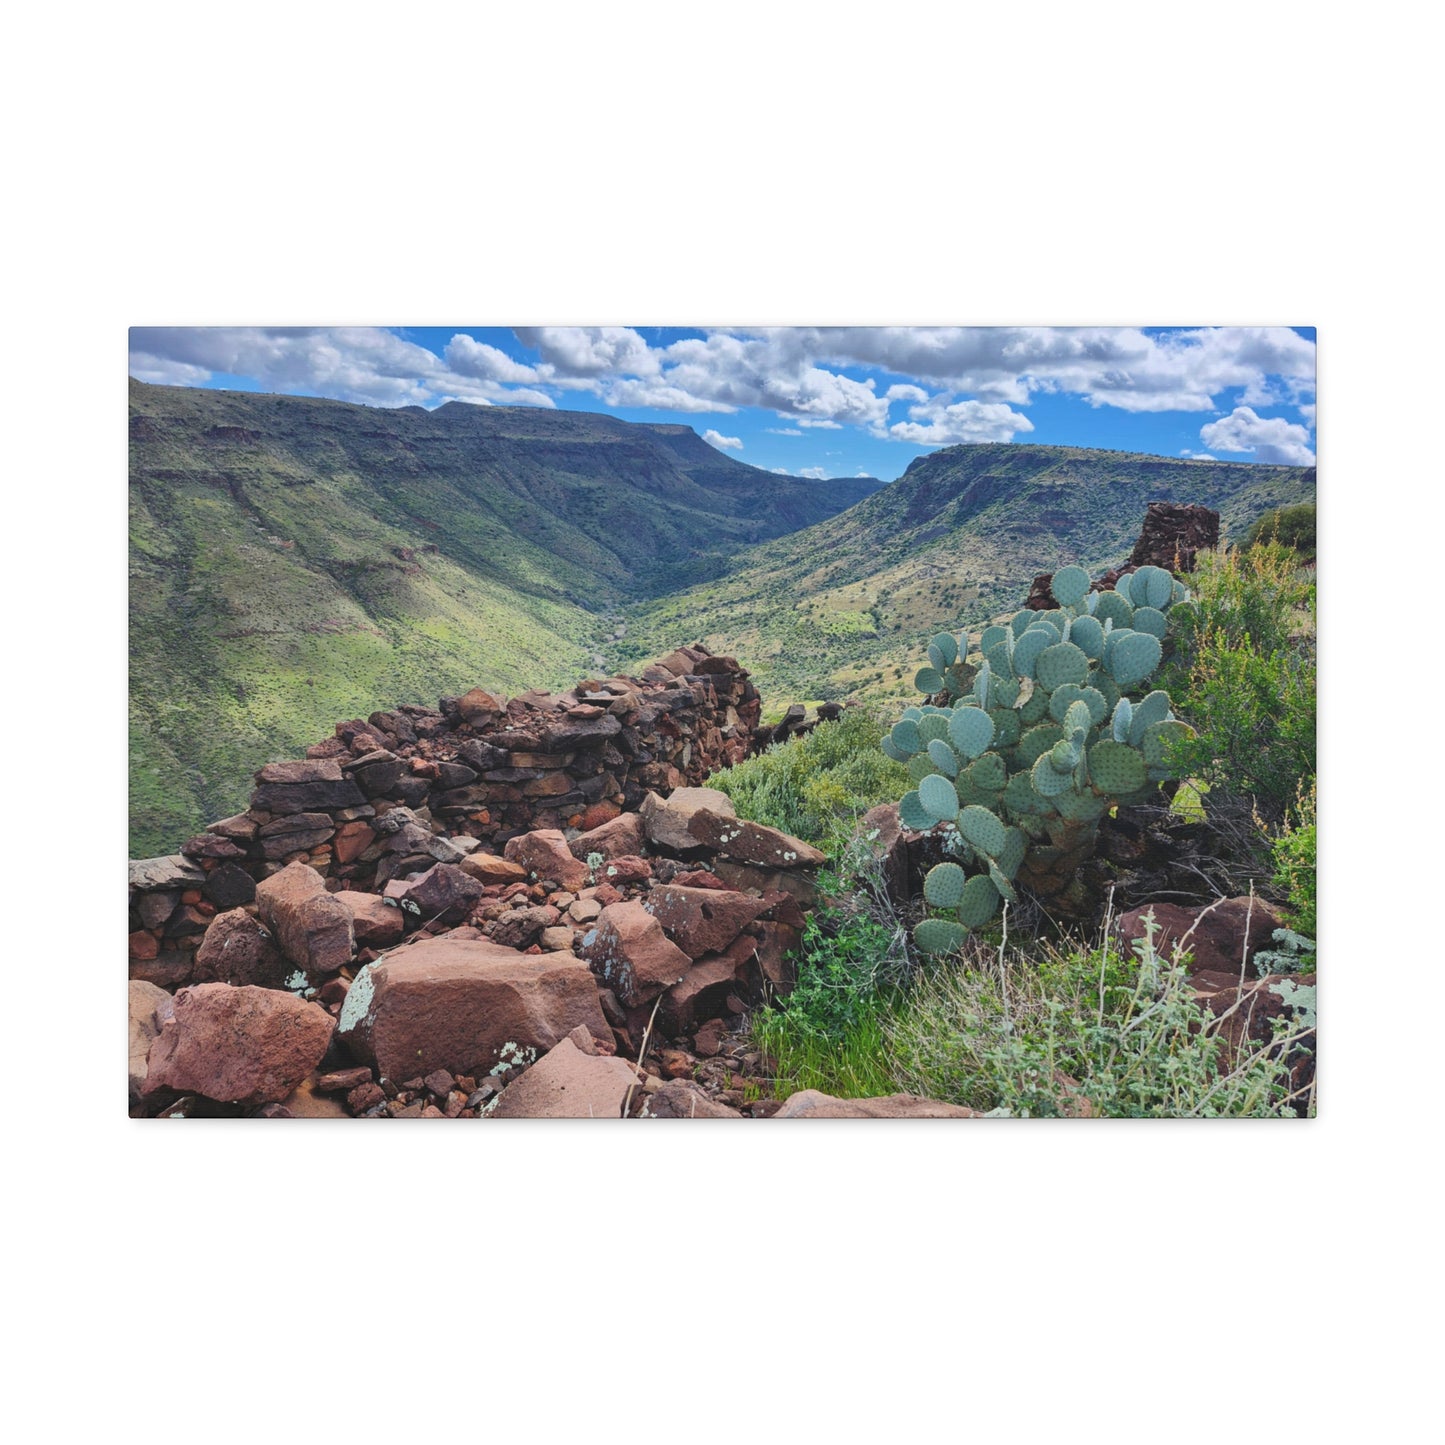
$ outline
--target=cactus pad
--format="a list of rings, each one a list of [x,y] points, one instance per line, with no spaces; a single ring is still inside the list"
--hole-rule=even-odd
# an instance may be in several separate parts
[[[969,760],[977,757],[988,748],[993,739],[995,729],[993,719],[983,709],[962,707],[954,710],[948,726],[948,735],[958,753]]]
[[[1169,606],[1175,580],[1169,572],[1156,566],[1146,565],[1138,569],[1132,576],[1130,588],[1130,598],[1136,607],[1146,606],[1160,611]]]
[[[1151,607],[1136,608],[1133,623],[1134,629],[1154,636],[1162,640],[1167,632],[1167,618],[1163,612]]]
[[[1032,725],[1041,722],[1048,714],[1049,694],[1040,687],[1034,687],[1030,696],[1018,709],[1021,722],[1026,725]]]
[[[987,655],[996,643],[1010,639],[1011,633],[1009,628],[999,624],[992,624],[983,630],[980,642],[980,651]]]
[[[1165,720],[1151,725],[1144,731],[1141,742],[1141,748],[1144,760],[1150,769],[1164,769],[1169,767],[1169,751],[1171,746],[1194,735],[1194,730],[1179,720]]]
[[[1003,758],[994,752],[985,752],[967,770],[968,781],[973,787],[981,792],[1001,792],[1008,782],[1008,772]]]
[[[1130,741],[1130,732],[1132,720],[1133,706],[1129,699],[1121,697],[1115,706],[1112,717],[1112,737],[1116,743],[1126,743]]]
[[[1054,744],[1047,756],[1052,767],[1060,773],[1071,772],[1077,765],[1080,755],[1078,744],[1068,739],[1062,739]]]
[[[943,690],[945,684],[943,675],[933,666],[923,666],[917,672],[914,679],[914,685],[917,690],[930,695]]]
[[[925,877],[923,890],[925,901],[932,906],[948,910],[956,909],[963,897],[966,879],[963,869],[953,862],[941,862],[933,867]]]
[[[1138,605],[1133,590],[1133,573],[1125,573],[1116,580],[1114,588],[1124,600],[1132,606]]]
[[[1011,776],[1004,791],[1003,804],[1010,814],[1016,817],[1034,815],[1044,812],[1050,806],[1033,788],[1029,771],[1018,771]]]
[[[901,751],[910,756],[919,752],[923,745],[916,721],[905,713],[902,719],[892,727],[890,735],[893,742]]]
[[[918,730],[921,741],[924,745],[936,739],[944,739],[948,738],[949,713],[945,710],[927,712],[918,722]]]
[[[1017,750],[1017,760],[1020,766],[1030,767],[1037,758],[1046,753],[1063,735],[1061,727],[1051,723],[1042,723],[1026,731],[1021,738]]]
[[[958,911],[959,920],[965,927],[974,928],[981,927],[990,921],[999,908],[1000,893],[988,876],[976,875],[967,879]]]
[[[1110,798],[1097,795],[1090,791],[1069,790],[1055,798],[1055,805],[1062,817],[1073,823],[1091,823],[1096,821],[1108,810],[1112,803]]]
[[[903,826],[915,832],[925,832],[931,829],[937,821],[922,806],[916,789],[905,793],[899,804],[899,818]]]
[[[1096,617],[1086,615],[1075,619],[1071,627],[1069,639],[1092,659],[1097,660],[1103,656],[1103,627]]]
[[[1057,640],[1051,628],[1032,627],[1016,640],[1012,661],[1013,673],[1019,677],[1033,677],[1036,662],[1044,650],[1056,644]]]
[[[935,956],[941,956],[955,952],[962,947],[967,938],[967,930],[957,923],[947,920],[930,918],[922,921],[914,929],[914,941],[920,952]]]
[[[1094,786],[1103,792],[1115,796],[1132,792],[1145,785],[1146,780],[1146,765],[1144,755],[1132,747],[1114,740],[1105,740],[1098,743],[1090,750],[1088,759],[1090,777]]]
[[[1083,568],[1070,564],[1054,574],[1051,587],[1054,598],[1063,607],[1076,607],[1081,604],[1089,590],[1090,578]]]
[[[1009,878],[993,859],[988,859],[987,863],[988,875],[995,888],[1005,901],[1011,904],[1017,904],[1017,896]]]
[[[977,851],[995,857],[1005,847],[1006,837],[1004,825],[991,810],[980,806],[967,806],[958,814],[957,825],[959,832]]]
[[[932,774],[919,781],[919,798],[924,808],[935,820],[950,821],[957,817],[959,806],[957,793],[952,781],[937,774]]]
[[[946,680],[946,674],[949,665],[943,652],[934,643],[930,643],[928,649],[929,664]]]
[[[1063,725],[1066,737],[1078,741],[1085,737],[1095,721],[1089,703],[1080,697],[1070,704],[1066,712]]]
[[[1170,716],[1171,701],[1167,692],[1156,689],[1134,705],[1127,739],[1135,748],[1141,745],[1146,729]]]
[[[906,765],[911,779],[916,784],[920,783],[922,779],[935,771],[932,761],[925,750],[909,759]]]
[[[1162,657],[1162,648],[1158,638],[1143,632],[1134,632],[1119,638],[1111,647],[1109,654],[1109,669],[1116,684],[1123,690],[1147,679],[1158,666]]]
[[[951,778],[956,775],[959,765],[959,759],[949,744],[936,738],[929,741],[927,749],[927,755],[935,769],[941,774]]]
[[[1112,621],[1114,626],[1131,626],[1134,609],[1126,597],[1117,590],[1101,592],[1094,616],[1101,624]]]
[[[988,710],[988,714],[993,721],[995,726],[993,745],[1002,748],[1015,747],[1021,736],[1021,721],[1019,712],[1011,707],[1001,707]]]
[[[1008,641],[1004,639],[999,639],[986,651],[985,656],[991,670],[995,673],[1004,677],[1012,677],[1011,649]]]
[[[1073,643],[1061,642],[1044,650],[1039,656],[1035,664],[1035,678],[1049,692],[1066,683],[1082,684],[1088,675],[1089,663],[1086,654]]]
[[[943,657],[943,668],[951,667],[959,658],[958,644],[953,635],[943,632],[933,637],[930,647],[938,648]]]
[[[1073,787],[1072,771],[1059,771],[1053,764],[1049,755],[1045,754],[1037,759],[1033,765],[1029,775],[1034,790],[1041,798],[1052,799]]]

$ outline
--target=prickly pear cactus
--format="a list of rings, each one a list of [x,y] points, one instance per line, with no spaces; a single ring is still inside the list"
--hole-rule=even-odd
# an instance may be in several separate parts
[[[948,849],[961,861],[940,863],[926,876],[923,899],[936,913],[915,928],[915,942],[923,953],[948,954],[996,916],[1002,901],[1015,902],[1015,881],[1063,909],[1078,901],[1077,869],[1093,853],[1099,822],[1114,806],[1147,800],[1168,776],[1171,743],[1192,731],[1173,716],[1167,692],[1143,690],[1161,662],[1170,609],[1190,593],[1165,570],[1147,566],[1121,578],[1116,589],[1093,594],[1082,568],[1065,567],[1053,579],[1055,610],[1018,613],[1009,624],[988,626],[970,656],[967,635],[938,634],[929,645],[929,662],[918,670],[916,686],[931,697],[943,693],[952,705],[910,707],[880,743],[887,756],[907,765],[915,785],[900,802],[900,821],[917,832],[947,824]]]

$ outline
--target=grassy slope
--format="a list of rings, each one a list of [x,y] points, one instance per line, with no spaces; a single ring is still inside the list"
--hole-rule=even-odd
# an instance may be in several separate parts
[[[1195,502],[1220,510],[1227,535],[1241,537],[1254,519],[1272,506],[1314,499],[1314,469],[1187,461],[1106,451],[1010,444],[954,447],[920,459],[897,481],[837,517],[755,548],[723,576],[630,609],[626,656],[647,657],[664,639],[695,638],[736,655],[753,670],[765,698],[775,706],[800,697],[913,696],[911,679],[931,636],[940,629],[976,625],[1019,606],[1034,575],[1074,562],[1096,573],[1127,558],[1150,501]]]
[[[244,806],[251,772],[268,759],[296,756],[342,719],[405,702],[426,703],[477,684],[508,690],[567,685],[601,664],[599,648],[619,603],[684,574],[691,580],[718,571],[738,548],[831,514],[867,491],[857,484],[788,482],[720,455],[687,428],[646,428],[585,414],[461,406],[385,411],[317,400],[131,385],[131,855],[169,851],[201,823]]]

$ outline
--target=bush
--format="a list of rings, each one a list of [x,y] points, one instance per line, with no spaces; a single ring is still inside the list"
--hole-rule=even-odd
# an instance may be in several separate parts
[[[1314,563],[1316,556],[1316,506],[1312,503],[1277,508],[1260,517],[1246,536],[1245,547],[1252,547],[1258,543],[1276,542],[1293,549],[1301,561]]]
[[[1298,789],[1296,802],[1272,844],[1275,863],[1274,884],[1286,899],[1291,919],[1297,931],[1313,938],[1317,933],[1316,898],[1316,829],[1317,787],[1312,781],[1307,791],[1302,781]]]
[[[822,723],[809,734],[769,747],[764,753],[710,776],[708,784],[728,794],[741,817],[778,828],[838,855],[851,837],[858,817],[877,803],[893,800],[909,785],[906,769],[878,754],[877,735],[883,724],[871,708],[849,707],[835,721]]]
[[[1161,678],[1197,735],[1174,745],[1170,758],[1181,772],[1252,798],[1265,823],[1278,824],[1294,800],[1302,780],[1312,780],[1316,770],[1316,676],[1313,622],[1314,585],[1300,576],[1295,554],[1275,541],[1242,552],[1236,548],[1202,555],[1194,580],[1198,596],[1173,610],[1177,653]]]
[[[884,1028],[895,1087],[979,1109],[1029,1117],[1078,1114],[1085,1099],[1094,1114],[1110,1117],[1264,1117],[1293,1115],[1286,1064],[1265,1045],[1228,1066],[1219,1021],[1194,1000],[1182,952],[1164,959],[1146,936],[1129,956],[1114,949],[1051,951],[1017,960],[1014,967],[981,951],[919,980],[907,1001],[886,1018]]]

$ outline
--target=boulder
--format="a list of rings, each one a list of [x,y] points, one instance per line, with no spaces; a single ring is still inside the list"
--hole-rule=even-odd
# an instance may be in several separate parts
[[[675,1036],[691,1032],[699,1022],[728,1013],[728,997],[741,997],[755,992],[750,971],[756,968],[757,940],[743,934],[723,953],[706,956],[689,968],[679,981],[665,991],[658,1017],[668,1033]]]
[[[484,1075],[499,1065],[527,1062],[554,1046],[573,1029],[583,1025],[594,1038],[610,1045],[611,1032],[601,1011],[596,984],[588,968],[566,953],[526,955],[491,942],[444,935],[411,945],[363,967],[354,980],[341,1012],[338,1034],[353,1058],[375,1066],[382,1078],[400,1082],[443,1067],[455,1075]]]
[[[1145,917],[1152,912],[1156,928],[1154,947],[1163,958],[1171,958],[1176,944],[1192,955],[1191,975],[1209,972],[1231,975],[1237,983],[1242,968],[1248,982],[1256,977],[1252,964],[1254,952],[1272,947],[1272,934],[1284,925],[1272,908],[1261,900],[1240,896],[1195,909],[1167,903],[1149,903],[1121,915],[1116,926],[1123,941],[1129,945],[1146,937]]]
[[[663,1119],[715,1118],[739,1119],[743,1117],[739,1112],[711,1099],[702,1088],[684,1079],[673,1079],[650,1091],[644,1098],[636,1117]]]
[[[644,851],[646,836],[641,817],[636,813],[622,813],[588,832],[583,833],[569,843],[569,848],[574,857],[585,862],[589,855],[596,853],[609,860],[627,855],[639,855]]]
[[[414,905],[419,920],[461,923],[482,897],[483,885],[455,864],[438,863],[409,882],[403,896],[403,906]]]
[[[128,985],[128,1081],[130,1102],[133,1106],[140,1098],[147,1074],[147,1057],[152,1044],[160,1031],[160,1023],[157,1017],[157,1009],[169,1009],[173,997],[162,988],[141,980],[131,980]]]
[[[256,900],[261,921],[273,932],[286,958],[310,975],[332,974],[349,963],[355,948],[351,911],[326,890],[320,874],[305,863],[295,862],[258,884]]]
[[[642,901],[643,907],[658,920],[667,936],[694,961],[706,954],[725,950],[746,926],[772,907],[772,901],[735,891],[675,886],[653,887]]]
[[[559,922],[560,915],[557,909],[549,905],[540,905],[511,910],[496,920],[491,929],[491,936],[494,942],[507,947],[522,950],[532,945],[543,931]],[[567,937],[570,944],[571,929]]]
[[[690,957],[667,938],[661,925],[640,903],[623,901],[605,906],[595,925],[583,936],[578,952],[600,979],[629,1009],[650,1000],[683,977],[692,965]]]
[[[824,853],[803,841],[776,829],[699,806],[688,819],[688,832],[695,846],[702,846],[725,859],[758,867],[785,870],[820,866],[827,861]]]
[[[130,860],[128,866],[128,882],[131,889],[148,891],[181,890],[202,884],[206,877],[205,871],[179,854],[143,860]]]
[[[504,853],[506,860],[520,865],[528,875],[534,875],[538,881],[554,881],[571,892],[588,885],[590,878],[586,863],[574,857],[562,832],[556,829],[542,829],[512,838],[505,846]]]
[[[971,1109],[939,1101],[903,1094],[861,1099],[844,1099],[831,1096],[816,1090],[804,1090],[792,1095],[772,1117],[780,1119],[807,1118],[855,1119],[860,1118],[895,1119],[926,1118],[981,1118],[981,1114]]]
[[[484,852],[473,852],[457,865],[466,873],[486,885],[526,881],[527,869],[502,857]]]
[[[624,1060],[614,1057],[590,1057],[569,1038],[564,1038],[506,1088],[488,1112],[490,1118],[620,1118],[628,1092],[637,1086],[637,1074]]]
[[[218,982],[239,986],[283,988],[291,967],[283,957],[271,934],[244,909],[236,908],[215,916],[196,952],[192,977],[195,983]]]
[[[207,983],[181,989],[150,1050],[144,1096],[163,1090],[201,1094],[213,1100],[251,1105],[284,1101],[317,1066],[326,1052],[337,1023],[323,1008],[278,990]]]
[[[208,875],[202,890],[204,898],[222,911],[240,908],[255,901],[256,882],[243,868],[228,862],[213,869]]]
[[[676,853],[700,852],[700,842],[689,833],[689,823],[697,810],[706,809],[719,816],[730,818],[736,816],[732,800],[719,790],[700,787],[685,787],[674,790],[665,801],[653,792],[644,797],[639,812],[648,842]]]
[[[343,889],[331,896],[350,911],[356,947],[384,950],[399,944],[404,932],[404,920],[400,909],[385,902],[379,895]]]

